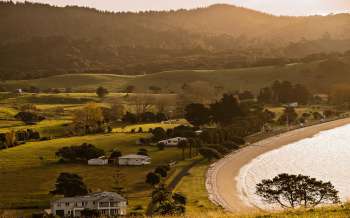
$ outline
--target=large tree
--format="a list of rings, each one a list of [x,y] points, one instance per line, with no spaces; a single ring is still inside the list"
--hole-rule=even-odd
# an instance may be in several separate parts
[[[210,119],[210,110],[202,104],[197,103],[194,103],[187,105],[185,109],[185,119],[193,125],[196,126],[200,126],[209,123]]]
[[[338,192],[330,182],[324,182],[311,177],[302,175],[297,175],[281,174],[271,179],[264,180],[256,186],[256,194],[262,198],[266,202],[270,204],[275,204],[279,205],[284,208],[293,208],[302,206],[306,208],[310,207],[314,207],[320,204],[331,203],[338,203],[339,201]]]
[[[292,107],[286,107],[283,113],[280,117],[278,121],[279,121],[280,124],[288,124],[288,125],[293,123],[297,120],[298,116],[298,115],[294,108]]]
[[[88,193],[88,189],[86,185],[84,183],[82,177],[76,174],[68,173],[61,173],[57,179],[55,185],[55,189],[49,193],[56,195],[64,195],[64,197],[70,197],[86,195]]]
[[[243,115],[243,113],[238,101],[235,96],[234,96],[230,94],[224,94],[220,101],[218,101],[210,105],[211,115],[212,113],[213,119],[214,121],[219,123],[223,125],[226,125],[231,124],[234,119],[238,117]]]
[[[84,134],[88,134],[92,133],[103,132],[104,130],[104,118],[102,108],[95,103],[89,103],[83,108],[79,110],[75,111],[73,118],[74,126],[75,124],[75,129],[78,133],[79,132],[83,131]]]

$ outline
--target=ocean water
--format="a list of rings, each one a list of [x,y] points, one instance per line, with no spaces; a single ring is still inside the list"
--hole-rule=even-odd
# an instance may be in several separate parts
[[[261,200],[255,193],[256,189],[256,185],[264,179],[270,179],[281,173],[297,174],[301,174],[310,176],[326,182],[330,181],[335,187],[339,191],[339,195],[342,201],[350,200],[350,125],[348,125],[321,132],[313,137],[309,138],[284,146],[280,148],[261,155],[242,168],[237,178],[237,184],[242,200],[248,205],[264,209],[278,209],[278,205],[268,205]]]

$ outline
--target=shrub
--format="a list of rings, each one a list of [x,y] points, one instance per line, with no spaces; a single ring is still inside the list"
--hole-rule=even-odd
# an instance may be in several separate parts
[[[165,169],[162,167],[157,167],[154,172],[158,174],[164,178],[167,177],[167,173],[166,169]]]
[[[205,158],[209,161],[213,160],[214,159],[220,159],[222,156],[218,151],[212,148],[205,147],[200,149],[199,148],[199,153]]]
[[[228,149],[232,150],[236,150],[239,149],[239,145],[236,143],[232,141],[224,141],[222,145]]]
[[[64,147],[60,149],[56,152],[56,156],[60,157],[66,162],[84,162],[88,160],[93,158],[97,158],[104,155],[105,153],[102,149],[96,148],[94,145],[85,143],[83,145],[77,146]]]
[[[160,175],[156,173],[152,172],[151,172],[147,174],[146,179],[146,183],[152,186],[154,186],[160,183]]]
[[[26,112],[19,112],[16,116],[15,114],[15,118],[22,121],[23,122],[28,125],[32,125],[45,119],[45,117],[37,115],[36,113],[30,112],[24,111]]]
[[[225,147],[221,145],[210,145],[207,147],[214,149],[220,153],[220,154],[224,155],[230,153],[230,150]]]
[[[244,139],[240,137],[232,136],[231,135],[230,140],[238,145],[244,145],[246,143]]]

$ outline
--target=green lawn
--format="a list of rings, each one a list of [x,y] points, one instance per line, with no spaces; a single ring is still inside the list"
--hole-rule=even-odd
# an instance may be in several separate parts
[[[48,119],[40,122],[34,125],[26,125],[23,123],[19,121],[0,121],[0,133],[4,133],[12,130],[16,131],[20,130],[33,129],[40,132],[41,136],[55,136],[55,137],[59,136],[63,136],[65,131],[67,127],[63,125],[71,123],[71,120],[58,120]]]
[[[200,212],[209,211],[215,211],[220,209],[214,205],[208,198],[208,194],[205,185],[205,175],[207,171],[209,164],[206,160],[202,160],[202,161],[193,167],[189,172],[189,174],[182,179],[175,189],[175,192],[179,192],[184,194],[188,198],[188,202],[186,206],[187,213],[191,214],[195,214]]]
[[[72,145],[77,145],[85,142],[94,144],[108,152],[115,148],[120,149],[125,154],[134,153],[141,147],[134,144],[139,137],[147,137],[147,134],[134,134],[113,133],[102,135],[94,135],[79,137],[65,138],[48,141],[28,143],[24,145],[0,151],[0,208],[37,207],[49,207],[49,201],[53,198],[48,193],[54,186],[55,181],[60,172],[72,172],[77,173],[83,177],[85,182],[92,191],[100,191],[104,190],[111,191],[113,186],[113,176],[115,173],[115,168],[110,166],[104,166],[98,167],[81,164],[58,164],[57,159],[54,154],[60,147]],[[122,167],[120,168],[125,177],[125,186],[127,189],[130,206],[141,205],[145,208],[148,202],[150,187],[144,183],[146,174],[158,165],[165,164],[171,160],[175,160],[179,161],[181,158],[181,151],[176,148],[170,148],[160,151],[153,147],[146,147],[152,159],[152,164],[148,166],[134,167]]]

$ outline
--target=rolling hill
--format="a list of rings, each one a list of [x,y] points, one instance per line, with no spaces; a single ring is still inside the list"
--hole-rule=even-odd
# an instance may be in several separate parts
[[[226,91],[243,90],[250,90],[256,92],[261,88],[266,86],[277,80],[285,80],[306,85],[314,91],[324,92],[328,92],[331,87],[338,84],[346,84],[350,82],[350,56],[343,57],[333,58],[320,61],[316,61],[305,63],[298,63],[283,65],[260,67],[232,69],[228,70],[190,70],[168,71],[146,75],[134,76],[125,76],[109,74],[68,74],[32,80],[14,80],[5,82],[0,84],[6,88],[12,90],[16,88],[27,88],[30,86],[35,86],[42,89],[55,88],[71,88],[76,91],[87,91],[94,92],[98,86],[103,86],[107,88],[112,92],[120,92],[130,85],[135,86],[137,92],[149,92],[149,86],[156,86],[162,88],[162,92],[167,93],[173,92],[177,93],[180,92],[184,84],[192,84],[201,81],[201,85],[210,87],[219,86],[223,87]]]
[[[300,58],[314,53],[344,52],[350,49],[350,14],[344,14],[322,16],[300,17],[280,17],[230,5],[215,5],[205,8],[164,12],[120,13],[103,12],[88,8],[70,7],[63,8],[28,2],[24,3],[0,2],[0,79],[6,80],[15,79],[32,79],[65,74],[86,73],[119,74],[132,75],[174,70],[197,69],[228,69],[286,63],[291,63]]]

